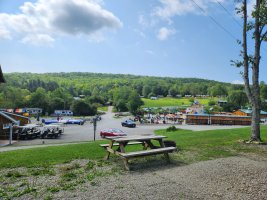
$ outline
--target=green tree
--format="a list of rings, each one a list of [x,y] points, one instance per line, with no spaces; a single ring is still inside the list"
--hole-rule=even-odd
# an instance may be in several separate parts
[[[86,116],[90,115],[91,116],[96,114],[97,112],[97,108],[89,105],[90,104],[88,104],[83,100],[76,100],[75,102],[74,100],[71,106],[71,110],[73,111],[74,115],[82,116]]]
[[[47,93],[46,93],[45,89],[38,87],[40,88],[37,88],[35,92],[30,95],[29,106],[31,107],[42,108],[45,113],[47,111],[48,103]]]
[[[135,115],[137,111],[140,107],[140,106],[144,104],[142,100],[140,98],[136,91],[132,91],[129,96],[127,104],[126,104],[129,111]]]
[[[235,66],[244,68],[242,73],[245,87],[246,93],[252,108],[251,140],[249,141],[261,141],[260,126],[260,111],[261,107],[260,94],[259,77],[261,54],[261,46],[264,41],[267,41],[267,31],[266,27],[267,23],[267,0],[257,0],[252,12],[252,19],[248,18],[247,0],[241,0],[241,6],[237,10],[238,14],[241,14],[243,21],[243,34],[242,41],[238,42],[243,45],[241,51],[242,61],[233,61]],[[252,40],[254,48],[253,56],[248,53],[248,38],[248,34],[252,34]],[[250,77],[252,77],[252,81],[250,81]]]
[[[245,92],[240,90],[234,90],[236,91],[231,91],[228,97],[228,102],[231,104],[235,105],[239,108],[248,104],[248,99]]]

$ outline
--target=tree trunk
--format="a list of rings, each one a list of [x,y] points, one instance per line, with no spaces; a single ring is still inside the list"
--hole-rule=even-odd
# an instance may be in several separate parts
[[[256,105],[255,105],[253,106],[252,107],[252,114],[251,118],[252,116],[251,132],[251,141],[261,141],[260,132],[260,107]]]
[[[245,86],[245,90],[250,103],[252,107],[252,111],[251,136],[251,141],[261,141],[260,132],[260,97],[259,76],[260,54],[260,31],[259,12],[256,12],[255,16],[254,33],[254,41],[255,41],[253,62],[252,67],[252,85],[250,85],[249,76],[249,69],[250,65],[247,48],[247,12],[247,0],[243,0],[243,64],[244,70],[243,77]],[[260,5],[260,0],[256,0],[256,10],[259,11]]]
[[[257,10],[255,18],[254,41],[255,41],[254,58],[252,70],[252,121],[251,136],[251,140],[254,141],[261,141],[260,134],[260,94],[259,79],[259,75],[260,55],[260,27],[259,16],[260,4],[260,0],[256,0],[256,10]]]

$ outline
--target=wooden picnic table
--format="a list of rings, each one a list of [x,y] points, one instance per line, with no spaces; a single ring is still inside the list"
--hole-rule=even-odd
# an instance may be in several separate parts
[[[165,147],[163,140],[167,136],[154,135],[150,135],[148,136],[134,136],[112,137],[106,137],[106,139],[110,140],[109,144],[105,144],[99,145],[104,148],[105,148],[107,152],[107,157],[106,155],[105,159],[109,159],[110,154],[114,154],[119,156],[123,158],[125,167],[128,171],[129,170],[129,166],[128,161],[130,158],[147,156],[150,155],[160,154],[164,154],[167,161],[168,162],[170,161],[168,153],[172,152],[176,150],[176,147]],[[126,152],[124,148],[128,145],[137,145],[139,144],[143,145],[143,151]],[[159,144],[159,146],[155,146],[152,142],[153,141],[157,141]],[[116,150],[113,148],[117,148]]]

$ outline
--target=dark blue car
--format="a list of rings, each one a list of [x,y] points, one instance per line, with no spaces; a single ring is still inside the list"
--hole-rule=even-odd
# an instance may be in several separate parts
[[[135,128],[136,126],[135,122],[131,120],[126,120],[122,122],[121,121],[121,125],[125,127],[130,127]]]

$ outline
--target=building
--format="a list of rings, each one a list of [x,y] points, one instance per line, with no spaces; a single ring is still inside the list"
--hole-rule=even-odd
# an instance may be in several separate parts
[[[227,104],[229,102],[226,100],[218,100],[218,102],[217,102],[219,106],[223,106]]]
[[[41,115],[43,111],[43,109],[41,108],[25,108],[27,113],[29,113],[29,115]]]
[[[209,114],[197,115],[187,114],[185,119],[185,123],[187,124],[202,125],[251,125],[251,117],[244,116],[240,116],[222,115],[207,115]]]
[[[250,109],[241,109],[236,111],[235,112],[234,110],[233,115],[240,116],[251,116],[252,114],[252,110]],[[261,119],[266,118],[267,118],[267,112],[263,111],[260,111],[260,117]]]
[[[31,120],[27,117],[22,116],[17,114],[1,111],[0,112],[0,139],[8,139],[10,136],[10,127],[13,127],[13,125],[18,125],[23,126],[29,123],[30,121]]]
[[[70,110],[55,110],[54,113],[54,115],[59,116],[73,116],[73,112]]]

